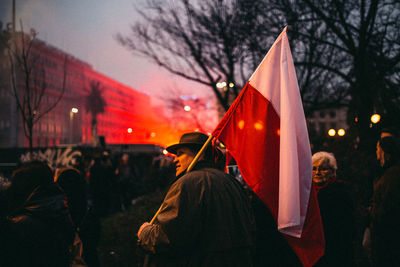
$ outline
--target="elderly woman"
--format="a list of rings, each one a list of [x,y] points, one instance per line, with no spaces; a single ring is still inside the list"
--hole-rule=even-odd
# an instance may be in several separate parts
[[[330,184],[334,183],[336,180],[336,176],[337,164],[334,154],[322,151],[316,153],[312,156],[313,168],[313,179],[314,185],[317,191],[321,190],[321,189],[326,187]]]
[[[312,156],[313,170],[313,183],[317,191],[318,199],[324,231],[326,243],[326,249],[325,254],[318,262],[315,266],[353,266],[353,246],[352,246],[354,227],[353,212],[353,204],[349,195],[346,191],[342,182],[336,178],[337,163],[333,154],[326,152],[318,152]]]

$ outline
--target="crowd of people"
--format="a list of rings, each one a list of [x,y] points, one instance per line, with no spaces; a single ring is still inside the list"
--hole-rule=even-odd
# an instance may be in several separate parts
[[[116,212],[127,210],[134,200],[148,190],[155,190],[155,187],[145,189],[138,168],[127,153],[116,156],[114,162],[107,151],[93,155],[84,162],[82,157],[74,158],[73,166],[61,168],[52,168],[44,161],[33,161],[24,163],[15,171],[10,179],[0,177],[0,267],[25,266],[53,266],[96,267],[101,266],[97,251],[100,239],[101,229],[101,219]],[[151,171],[146,175],[164,173],[169,167],[169,160],[164,157],[148,157]],[[163,186],[167,183],[160,183],[159,186]],[[150,178],[150,184],[154,184]]]
[[[172,180],[167,179],[168,172],[160,172],[160,159],[153,158],[153,168],[146,174],[159,178],[147,181],[153,186],[170,186],[159,211],[152,222],[144,222],[137,232],[138,243],[149,254],[144,263],[148,266],[301,266],[300,262],[277,228],[270,212],[252,191],[221,169],[224,154],[215,146],[209,146],[189,173],[187,169],[208,138],[204,133],[188,133],[183,135],[178,143],[166,149],[175,156],[174,163],[177,171]],[[97,251],[101,228],[100,219],[114,212],[127,210],[134,199],[147,192],[143,175],[133,164],[128,154],[122,154],[115,162],[106,151],[93,157],[89,166],[85,166],[79,158],[72,167],[53,170],[44,162],[34,161],[24,164],[15,171],[10,182],[0,181],[0,266],[100,266]],[[337,176],[340,167],[333,153],[320,151],[312,155],[313,186],[316,192],[325,236],[325,254],[314,266],[357,266],[356,247],[362,247],[367,266],[396,266],[400,264],[400,232],[397,228],[397,218],[400,211],[400,150],[396,130],[383,130],[376,146],[376,157],[379,167],[376,172],[369,175],[373,176],[371,195],[360,225],[356,213],[360,210],[342,172]],[[363,235],[361,240],[356,238],[361,226]]]

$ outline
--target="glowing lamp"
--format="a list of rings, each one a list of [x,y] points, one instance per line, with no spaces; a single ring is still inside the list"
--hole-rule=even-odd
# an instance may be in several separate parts
[[[238,122],[238,127],[239,129],[243,129],[244,127],[244,121],[242,120]]]
[[[345,130],[343,129],[339,129],[338,132],[339,137],[340,136],[344,136],[345,134]]]
[[[191,107],[187,105],[185,107],[184,105],[184,110],[188,112],[189,111],[191,110]]]
[[[78,108],[75,108],[75,107],[71,109],[71,112],[74,113],[78,113]]]
[[[133,131],[132,128],[128,128],[127,131],[130,135]]]
[[[263,124],[259,121],[254,124],[254,128],[257,130],[262,130],[263,126]]]
[[[168,152],[165,148],[163,151],[164,156],[165,155],[169,154],[168,153]]]
[[[375,113],[375,115],[374,113],[371,117],[371,122],[375,124],[379,122],[381,118],[381,117],[380,115]]]
[[[328,131],[328,135],[331,136],[335,136],[336,132],[334,129],[329,129]]]

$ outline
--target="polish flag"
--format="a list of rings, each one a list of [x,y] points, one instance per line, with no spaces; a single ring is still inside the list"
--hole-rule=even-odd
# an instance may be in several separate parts
[[[280,35],[212,134],[224,144],[236,161],[243,177],[246,182],[270,210],[277,224],[278,228],[292,248],[304,266],[313,266],[324,253],[325,242],[320,214],[316,195],[312,185],[312,160],[307,128],[294,66],[287,37],[286,27]]]

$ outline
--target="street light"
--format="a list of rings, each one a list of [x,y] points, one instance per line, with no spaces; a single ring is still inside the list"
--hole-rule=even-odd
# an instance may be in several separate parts
[[[191,107],[187,105],[185,105],[184,108],[185,111],[189,112],[191,109]]]
[[[69,139],[69,143],[71,144],[73,143],[74,123],[74,114],[77,114],[78,112],[78,108],[74,107],[72,109],[71,107],[70,114],[70,119],[69,136],[70,134]]]
[[[130,135],[133,131],[132,128],[128,128],[127,131]]]
[[[382,117],[378,114],[376,113],[372,115],[370,119],[371,119],[371,122],[375,124],[379,122],[381,118]]]
[[[328,135],[332,137],[335,136],[336,132],[334,129],[329,129],[328,131]]]
[[[343,129],[339,129],[337,133],[338,133],[339,136],[344,136],[345,134],[345,130]]]

